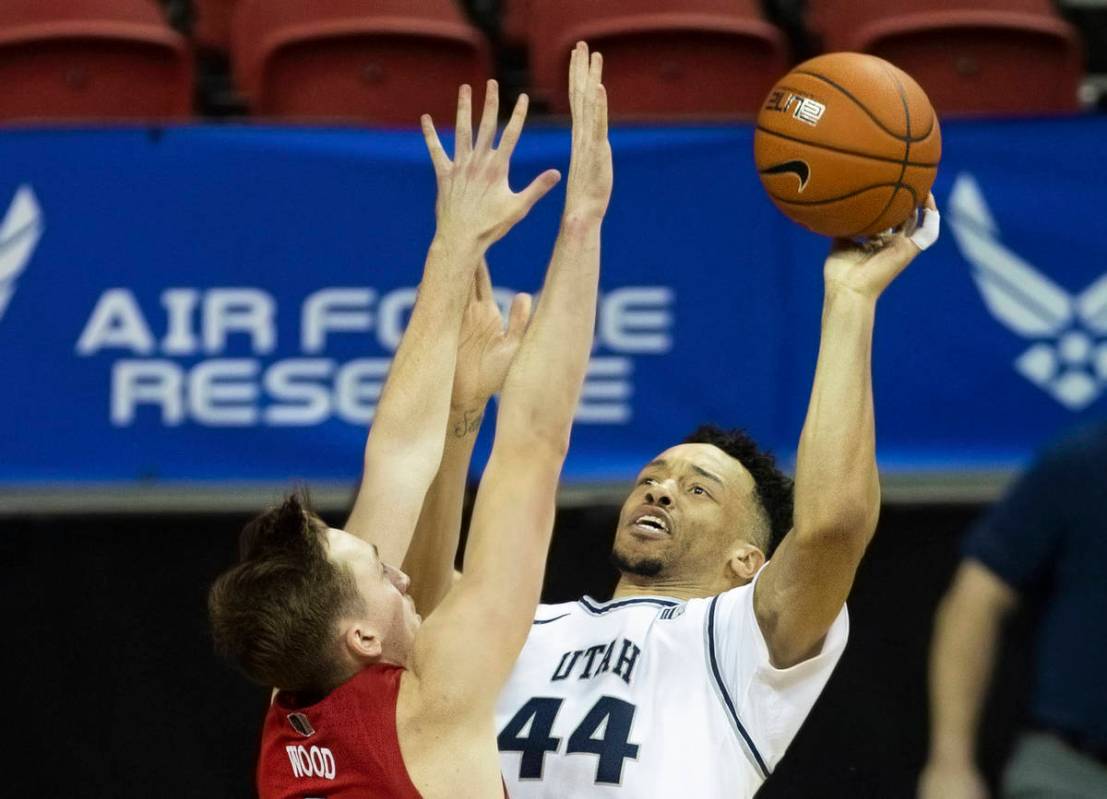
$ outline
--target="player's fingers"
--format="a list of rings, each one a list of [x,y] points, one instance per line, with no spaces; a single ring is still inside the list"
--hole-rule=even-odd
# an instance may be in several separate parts
[[[575,111],[576,103],[576,88],[575,81],[576,67],[579,55],[580,43],[578,42],[571,51],[568,75],[568,92],[571,111]]]
[[[485,101],[474,149],[477,153],[485,152],[491,148],[495,133],[498,119],[498,107],[499,103],[498,84],[494,79],[490,79],[486,85]]]
[[[498,150],[504,158],[509,160],[519,139],[526,117],[529,104],[529,96],[524,93],[519,95],[511,117],[501,136]]]
[[[524,293],[518,293],[513,298],[509,312],[506,338],[521,340],[529,322],[532,305],[532,298],[530,294]]]
[[[587,44],[581,40],[577,45],[574,55],[575,59],[572,65],[570,76],[570,84],[573,98],[572,109],[574,115],[578,115],[582,112],[586,101],[585,96],[589,61]]]
[[[830,247],[831,254],[835,254],[852,251],[856,251],[860,249],[858,244],[854,240],[847,238],[833,238]]]
[[[910,237],[914,232],[921,218],[922,208],[916,208],[911,213],[903,223],[895,228],[893,232],[897,234],[901,234],[905,237]]]
[[[596,109],[594,125],[594,131],[597,138],[602,140],[607,138],[608,132],[608,106],[605,86],[601,84],[597,87],[596,94]]]
[[[924,207],[933,210],[938,210],[935,198],[932,192],[930,192],[924,204]]]
[[[603,63],[603,55],[599,52],[593,52],[591,58],[589,66],[588,83],[589,110],[590,122],[594,131],[596,120],[599,111],[599,88],[602,83]]]
[[[472,145],[471,87],[467,84],[463,84],[459,89],[456,120],[455,125],[455,149],[454,153],[455,161],[471,154]]]
[[[909,239],[920,251],[925,250],[937,242],[940,234],[940,215],[931,195],[926,206],[919,211],[918,222],[915,230],[909,234]]]
[[[899,276],[915,259],[923,249],[915,244],[912,240],[901,237],[894,237],[885,247],[886,254],[882,252],[881,265],[886,278],[889,282]]]
[[[556,169],[551,169],[544,172],[532,181],[519,195],[522,203],[523,211],[520,217],[525,216],[534,205],[544,196],[560,181],[561,175]]]
[[[437,176],[441,177],[449,170],[450,162],[431,119],[430,115],[423,115],[420,119],[425,142]]]
[[[593,88],[602,82],[603,62],[603,58],[601,53],[597,51],[592,53],[589,65],[588,82],[589,88]]]

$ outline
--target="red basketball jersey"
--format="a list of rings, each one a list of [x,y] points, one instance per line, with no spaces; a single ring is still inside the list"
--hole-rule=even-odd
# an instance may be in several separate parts
[[[420,799],[403,762],[397,734],[396,714],[402,667],[381,664],[366,668],[315,704],[300,707],[280,692],[269,709],[264,724],[257,776],[260,799],[366,799]]]

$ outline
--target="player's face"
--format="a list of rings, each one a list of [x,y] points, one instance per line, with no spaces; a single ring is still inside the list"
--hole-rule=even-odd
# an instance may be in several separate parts
[[[407,592],[410,582],[407,574],[381,561],[376,546],[344,531],[330,528],[327,533],[330,560],[349,569],[365,604],[365,619],[381,638],[382,659],[402,665],[407,663],[421,618],[416,612],[413,601]]]
[[[711,444],[682,444],[664,451],[639,473],[634,489],[623,505],[614,544],[613,557],[621,572],[648,578],[702,582],[716,580],[725,570],[729,546],[751,529],[758,522],[754,480],[740,462]]]

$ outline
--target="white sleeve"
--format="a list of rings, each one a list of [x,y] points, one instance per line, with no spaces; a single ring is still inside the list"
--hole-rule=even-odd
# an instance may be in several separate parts
[[[849,631],[848,612],[844,605],[829,630],[820,652],[807,660],[785,669],[776,668],[771,662],[768,648],[755,615],[753,599],[759,573],[751,582],[710,599],[705,621],[708,665],[715,688],[751,754],[767,776],[783,756],[824,687],[845,648]]]

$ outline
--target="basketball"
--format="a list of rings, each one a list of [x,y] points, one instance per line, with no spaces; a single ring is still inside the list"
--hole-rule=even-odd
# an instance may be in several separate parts
[[[925,202],[936,174],[941,152],[941,137],[938,119],[924,91],[908,74],[876,56],[840,51],[804,61],[775,84],[759,111],[754,141],[755,164],[765,188],[775,205],[788,217],[815,232],[832,237],[867,237],[901,224]]]

